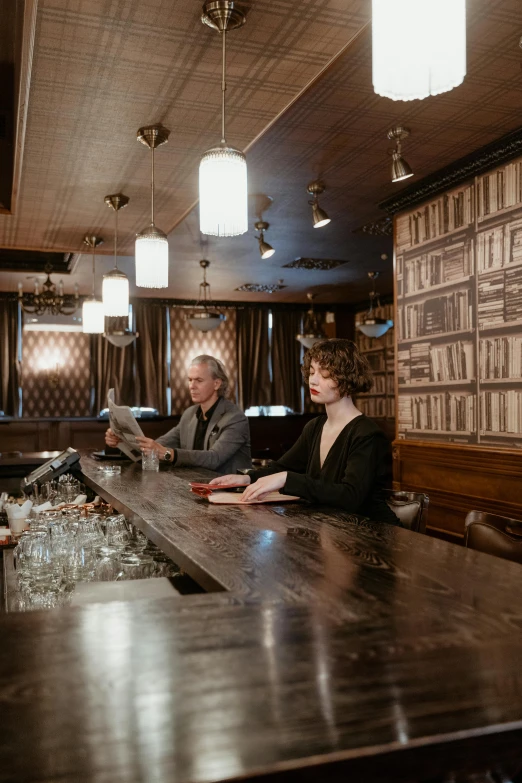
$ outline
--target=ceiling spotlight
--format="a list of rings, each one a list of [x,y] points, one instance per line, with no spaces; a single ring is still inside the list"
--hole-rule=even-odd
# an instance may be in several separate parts
[[[405,101],[424,98],[451,90],[462,83],[466,74],[466,0],[372,0],[372,38],[373,86],[377,94],[391,99]]]
[[[117,261],[118,227],[118,216],[119,210],[125,207],[129,201],[128,197],[120,193],[111,195],[105,197],[105,202],[115,213],[114,256],[114,268],[109,272],[103,276],[102,291],[102,296],[104,311],[104,315],[112,317],[118,317],[127,316],[129,309],[129,281],[127,276],[118,269]]]
[[[186,318],[193,328],[204,333],[215,330],[227,317],[223,314],[218,312],[212,307],[210,285],[206,279],[206,270],[210,265],[210,261],[202,259],[199,263],[203,271],[203,279],[199,287],[199,298],[195,306],[195,310]]]
[[[154,221],[154,152],[156,148],[167,142],[170,131],[161,125],[153,125],[140,128],[137,134],[137,139],[151,150],[151,224],[137,235],[135,245],[136,283],[137,287],[154,288],[168,288],[169,245],[166,234],[155,226]]]
[[[395,126],[389,130],[387,136],[389,140],[396,141],[396,149],[392,151],[392,182],[398,182],[413,176],[413,170],[402,156],[401,141],[410,135],[409,129],[402,126]]]
[[[202,22],[220,33],[222,38],[222,79],[221,83],[222,103],[221,143],[206,151],[202,156],[199,170],[200,229],[203,234],[224,237],[243,235],[248,229],[247,165],[243,152],[227,144],[225,133],[226,54],[226,33],[245,24],[245,16],[233,0],[208,0],[203,7]]]
[[[260,235],[256,237],[259,243],[259,249],[261,257],[264,260],[270,258],[275,252],[274,248],[271,245],[264,241],[264,233],[269,227],[269,223],[264,221],[259,221],[255,223],[255,229],[260,232]]]
[[[97,246],[103,243],[103,239],[93,235],[86,235],[83,241],[92,251],[92,296],[84,300],[82,308],[82,325],[83,333],[92,334],[103,334],[105,327],[105,317],[104,313],[103,302],[95,297],[95,258]]]
[[[375,290],[375,282],[380,273],[377,271],[370,271],[368,276],[372,282],[372,289],[370,293],[370,305],[369,309],[363,317],[362,321],[356,323],[356,327],[366,336],[372,338],[378,338],[384,335],[393,325],[393,321],[380,318],[374,314],[374,308],[380,305],[379,295]]]
[[[312,206],[313,220],[313,228],[319,228],[324,226],[331,222],[331,220],[323,209],[320,208],[318,201],[318,196],[322,194],[325,190],[325,186],[323,182],[319,181],[313,181],[307,185],[307,192],[314,197],[308,203]]]

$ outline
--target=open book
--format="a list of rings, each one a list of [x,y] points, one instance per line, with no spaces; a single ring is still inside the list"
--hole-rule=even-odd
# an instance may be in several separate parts
[[[296,496],[284,495],[277,491],[269,492],[261,500],[242,501],[242,496],[245,489],[245,484],[231,485],[224,487],[196,482],[190,482],[191,491],[195,494],[208,499],[209,502],[217,504],[243,504],[284,503],[301,499]]]
[[[139,445],[135,437],[144,435],[129,406],[118,406],[114,401],[114,389],[110,389],[108,393],[108,401],[110,428],[120,440],[118,448],[131,459],[136,462],[141,459],[141,450]]]

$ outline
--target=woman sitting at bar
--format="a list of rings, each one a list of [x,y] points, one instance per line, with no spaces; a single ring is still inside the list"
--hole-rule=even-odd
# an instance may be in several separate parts
[[[296,444],[278,460],[272,462],[267,469],[251,470],[246,476],[228,475],[211,480],[212,485],[226,486],[244,482],[247,487],[242,498],[246,501],[262,499],[267,493],[279,490],[284,494],[298,496],[314,503],[332,506],[379,521],[400,525],[399,521],[383,499],[381,491],[389,475],[390,455],[390,444],[384,433],[376,424],[357,409],[351,395],[369,391],[373,384],[371,369],[352,341],[345,339],[330,339],[317,342],[305,355],[302,371],[313,401],[325,405],[326,413],[307,423]]]

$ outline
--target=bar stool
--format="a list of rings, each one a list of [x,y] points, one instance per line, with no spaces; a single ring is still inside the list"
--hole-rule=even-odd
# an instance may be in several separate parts
[[[474,510],[468,513],[465,520],[465,546],[489,554],[522,564],[522,521]]]
[[[416,532],[425,533],[426,529],[427,518],[429,502],[429,497],[423,493],[417,493],[400,490],[384,490],[384,498],[391,509],[399,519],[403,526],[408,529]]]

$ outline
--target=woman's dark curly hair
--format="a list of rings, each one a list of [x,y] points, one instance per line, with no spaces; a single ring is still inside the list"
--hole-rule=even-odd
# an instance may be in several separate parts
[[[315,361],[336,383],[341,397],[349,396],[370,391],[373,385],[373,377],[371,369],[365,357],[361,354],[353,341],[346,339],[334,338],[318,341],[306,352],[302,368],[302,373],[306,384],[309,379],[311,362]]]

